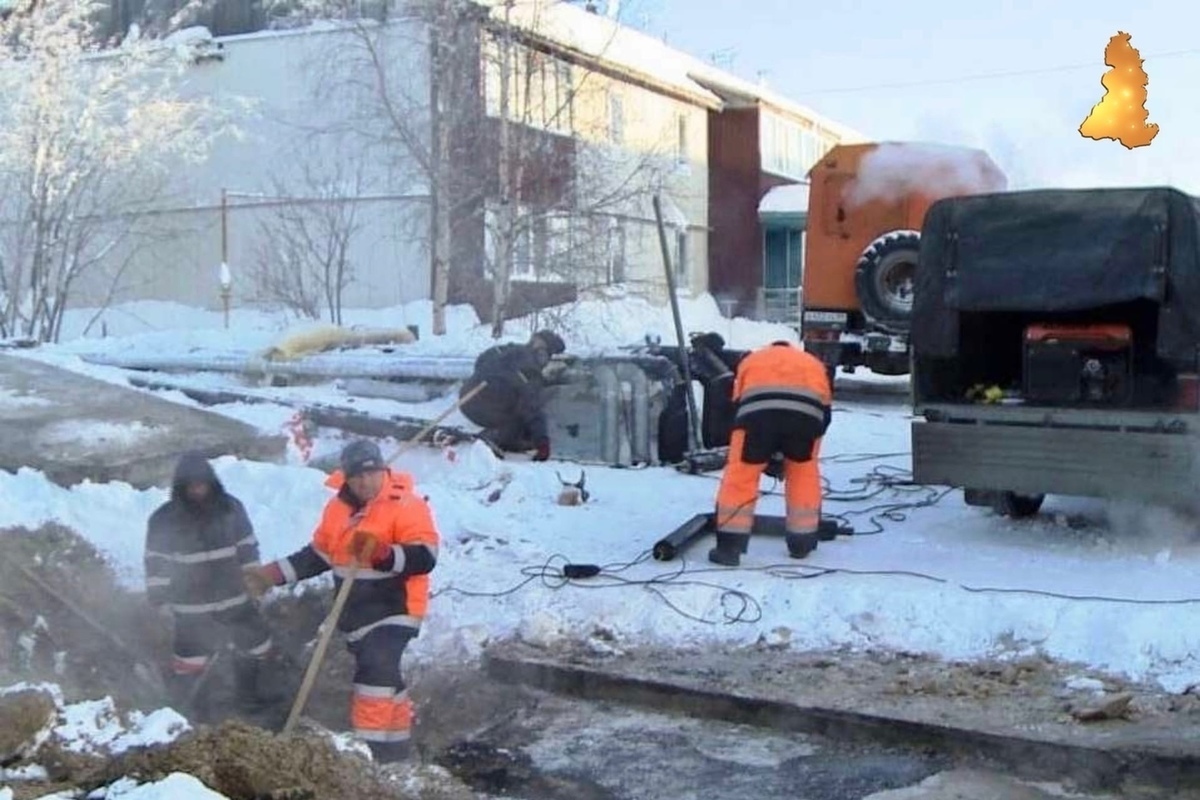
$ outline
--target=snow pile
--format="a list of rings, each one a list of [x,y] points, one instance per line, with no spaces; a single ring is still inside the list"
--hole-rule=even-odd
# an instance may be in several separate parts
[[[226,796],[213,791],[195,777],[181,773],[174,773],[159,781],[145,784],[129,779],[124,779],[86,795],[87,800],[168,800],[229,800]],[[79,794],[73,791],[67,791],[43,796],[37,800],[78,800]],[[0,800],[12,800],[13,796],[10,789],[0,789]]]
[[[213,791],[193,776],[180,773],[174,773],[159,781],[148,784],[141,784],[129,779],[124,780],[89,795],[88,800],[152,800],[229,800],[226,796]],[[64,800],[70,800],[71,795],[64,795]]]
[[[65,749],[76,753],[118,755],[134,748],[170,742],[191,727],[186,719],[171,709],[160,709],[147,714],[134,710],[123,720],[111,698],[80,702],[61,708],[59,724],[52,730],[52,736],[62,741]]]
[[[86,418],[82,419],[63,419],[41,428],[37,436],[38,447],[49,448],[59,452],[74,450],[92,452],[99,448],[122,450],[132,449],[144,445],[146,441],[165,433],[162,428],[136,421],[124,424]]]
[[[168,745],[190,729],[189,722],[171,709],[160,709],[147,714],[134,710],[125,714],[119,713],[112,699],[66,703],[59,685],[22,683],[0,688],[0,706],[6,697],[34,695],[49,698],[52,706],[45,725],[38,731],[29,731],[28,741],[15,753],[21,765],[0,770],[0,784],[34,784],[49,781],[49,772],[36,762],[45,749],[104,759],[120,756],[134,749]],[[86,795],[97,800],[123,799],[128,800],[225,800],[224,796],[212,791],[193,776],[176,773],[154,783],[145,784],[126,778]],[[80,795],[73,790],[42,796],[40,800],[78,800]],[[13,800],[13,789],[0,786],[0,800]],[[18,717],[8,721],[25,725],[29,721]],[[50,757],[61,759],[60,755],[52,752]]]
[[[133,748],[169,743],[191,728],[185,718],[170,709],[160,709],[147,714],[134,710],[124,714],[119,713],[112,698],[107,697],[100,700],[66,703],[61,688],[56,684],[37,684],[22,683],[0,688],[0,697],[27,692],[37,692],[47,695],[54,703],[55,715],[42,731],[35,736],[30,748],[33,753],[48,742],[53,742],[68,752],[89,755],[119,755]]]
[[[257,356],[287,337],[328,324],[314,321],[296,322],[283,314],[247,309],[234,309],[230,329],[224,329],[222,313],[171,303],[147,301],[114,306],[106,310],[78,309],[67,312],[61,344],[47,349],[51,354],[82,355],[99,352],[115,355],[166,355],[174,353],[215,353]],[[538,328],[551,327],[561,333],[573,353],[581,354],[643,343],[647,334],[659,335],[665,344],[674,344],[674,328],[669,306],[612,291],[609,296],[583,300],[572,305],[544,311],[507,323],[505,340],[522,341]],[[472,356],[495,343],[489,325],[482,324],[469,305],[447,308],[447,336],[432,337],[432,303],[418,301],[402,307],[372,310],[348,310],[344,312],[346,326],[379,329],[416,325],[421,333],[419,341],[397,347],[397,352],[426,356]],[[757,347],[779,338],[796,341],[796,332],[788,326],[723,317],[716,301],[709,295],[679,299],[685,331],[717,331],[734,348]],[[99,321],[86,331],[88,323],[99,313]],[[109,338],[98,336],[103,325]]]
[[[108,555],[119,578],[129,587],[142,588],[145,523],[151,513],[168,499],[168,491],[156,487],[141,492],[124,483],[80,483],[66,489],[49,481],[38,471],[23,469],[14,474],[0,472],[0,527],[23,527],[33,529],[54,521],[81,533]],[[326,476],[321,471],[302,467],[289,468],[226,457],[212,461],[219,477],[246,505],[265,553],[282,555],[304,544],[314,527],[329,491],[322,486]]]

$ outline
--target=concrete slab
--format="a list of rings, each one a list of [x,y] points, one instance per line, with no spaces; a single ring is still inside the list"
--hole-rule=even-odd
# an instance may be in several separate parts
[[[179,454],[186,449],[198,449],[210,457],[229,455],[264,461],[283,461],[287,440],[281,436],[264,436],[249,425],[203,410],[182,406],[148,394],[111,384],[26,358],[0,355],[0,469],[13,473],[23,466],[41,471],[58,484],[68,486],[88,479],[94,482],[125,481],[138,488],[166,485]]]
[[[1133,785],[1163,789],[1173,798],[1200,796],[1200,725],[1195,714],[1147,714],[1140,718],[1085,725],[1073,721],[1052,703],[1033,708],[1020,706],[1021,687],[1008,694],[974,694],[937,699],[891,692],[888,687],[846,686],[808,655],[774,651],[767,653],[713,653],[711,658],[665,653],[658,656],[595,656],[582,652],[552,652],[519,642],[493,644],[484,656],[488,673],[496,679],[591,700],[609,701],[780,730],[816,734],[833,739],[932,749],[966,763],[976,763],[1029,780],[1069,779],[1089,791],[1122,790]]]

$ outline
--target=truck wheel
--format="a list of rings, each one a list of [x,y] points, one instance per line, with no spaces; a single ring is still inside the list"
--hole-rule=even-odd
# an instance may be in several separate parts
[[[919,231],[904,230],[890,232],[876,239],[863,252],[856,267],[855,278],[856,291],[864,315],[879,329],[892,333],[906,333],[909,328],[919,248]]]
[[[1006,491],[998,494],[993,507],[997,513],[1013,518],[1024,518],[1036,515],[1039,511],[1045,498],[1045,494],[1029,495],[1023,495]]]

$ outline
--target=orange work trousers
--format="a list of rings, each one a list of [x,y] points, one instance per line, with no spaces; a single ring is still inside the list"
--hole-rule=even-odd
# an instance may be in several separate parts
[[[727,463],[723,472],[717,497],[716,512],[716,531],[723,533],[749,535],[753,529],[755,510],[759,496],[761,478],[767,464],[749,464],[741,460],[746,431],[736,428],[731,434]],[[785,459],[784,479],[786,515],[786,534],[816,533],[820,522],[821,490],[819,466],[820,438],[814,442],[811,459],[803,462]]]
[[[385,625],[371,630],[363,639],[349,643],[349,648],[356,660],[351,708],[351,725],[355,734],[368,743],[373,751],[387,752],[389,747],[406,744],[409,740],[414,720],[414,708],[401,674],[401,659],[406,646],[413,637],[413,632],[402,627]]]

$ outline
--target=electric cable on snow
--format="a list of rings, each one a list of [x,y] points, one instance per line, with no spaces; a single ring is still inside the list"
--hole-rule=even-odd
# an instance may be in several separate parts
[[[1200,604],[1200,597],[1172,599],[1143,599],[1096,595],[1078,595],[1044,590],[968,585],[919,571],[826,567],[812,561],[738,566],[692,566],[681,554],[677,567],[645,578],[625,578],[622,573],[653,560],[652,550],[646,550],[630,561],[602,565],[577,563],[560,554],[551,555],[543,564],[521,568],[522,580],[509,588],[496,591],[476,591],[450,586],[433,594],[453,593],[468,597],[497,598],[511,595],[536,582],[553,591],[571,588],[596,590],[640,587],[652,593],[671,610],[688,620],[710,625],[746,623],[755,624],[763,618],[762,604],[750,593],[712,581],[695,579],[706,574],[758,573],[782,580],[809,580],[840,575],[863,577],[898,577],[923,580],[975,594],[1009,594],[1045,597],[1068,601],[1154,606],[1179,606]],[[884,531],[887,523],[903,522],[911,511],[939,504],[953,489],[914,484],[909,471],[885,464],[878,464],[867,473],[851,480],[849,489],[834,489],[823,475],[823,500],[835,503],[859,503],[874,500],[889,491],[914,496],[911,500],[886,501],[864,508],[822,515],[849,525],[848,519],[865,517],[875,530],[854,530],[854,536],[876,535]],[[706,618],[683,609],[666,595],[666,588],[708,588],[718,593],[721,619]],[[820,461],[847,464],[907,456],[907,452],[843,454],[821,457]],[[779,495],[777,478],[773,487],[760,494]]]
[[[651,550],[646,550],[630,562],[605,565],[577,564],[560,554],[551,555],[542,565],[522,567],[520,572],[525,578],[507,589],[492,592],[467,590],[452,586],[433,594],[453,593],[463,596],[497,598],[511,595],[538,580],[545,589],[558,590],[567,587],[595,590],[640,587],[652,593],[671,610],[688,620],[709,625],[742,623],[753,624],[762,620],[763,614],[760,603],[749,593],[713,582],[690,579],[681,580],[685,575],[702,573],[709,570],[689,568],[686,559],[680,559],[679,566],[663,573],[645,578],[625,578],[620,573],[651,560]],[[662,587],[680,588],[695,587],[711,589],[718,593],[723,619],[714,620],[690,612],[682,608],[669,598]],[[563,562],[561,567],[552,566],[557,561]]]

